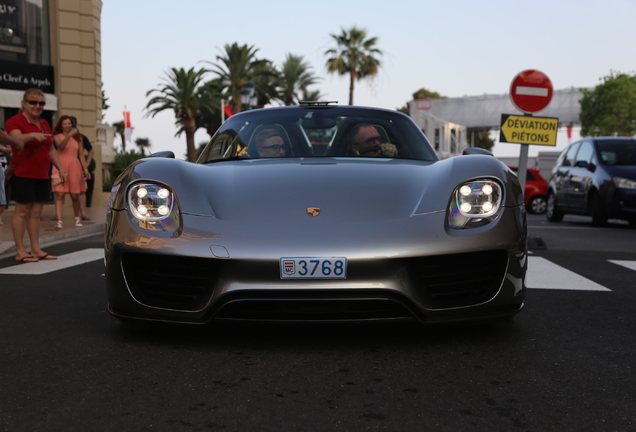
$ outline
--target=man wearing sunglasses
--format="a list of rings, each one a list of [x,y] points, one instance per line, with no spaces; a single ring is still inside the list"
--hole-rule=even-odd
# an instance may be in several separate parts
[[[368,123],[362,123],[355,126],[349,135],[351,144],[350,148],[352,153],[357,156],[372,157],[383,157],[390,158],[397,157],[397,148],[395,145],[388,143],[382,143],[382,140],[376,128],[372,125]]]
[[[286,157],[286,150],[283,139],[279,132],[275,129],[265,129],[258,133],[255,139],[256,147],[259,157],[263,158],[280,157]]]

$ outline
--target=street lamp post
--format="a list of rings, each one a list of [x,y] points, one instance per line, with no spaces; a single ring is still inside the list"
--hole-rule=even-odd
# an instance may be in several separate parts
[[[253,82],[249,81],[244,85],[240,91],[242,105],[247,106],[247,109],[252,109],[257,105],[258,97],[258,93],[255,89],[255,86]]]

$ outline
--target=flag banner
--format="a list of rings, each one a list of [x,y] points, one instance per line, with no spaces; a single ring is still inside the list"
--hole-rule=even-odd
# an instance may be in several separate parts
[[[226,116],[229,117],[233,115],[233,112],[229,104],[223,106],[223,109]]]
[[[123,112],[124,120],[124,136],[127,143],[132,144],[132,129],[130,112],[129,111],[125,111]]]
[[[132,127],[131,124],[130,112],[129,111],[125,111],[123,112],[124,120],[124,127],[125,129],[129,129]]]

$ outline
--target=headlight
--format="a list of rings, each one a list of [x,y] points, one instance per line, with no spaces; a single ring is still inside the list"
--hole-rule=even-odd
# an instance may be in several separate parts
[[[501,210],[503,197],[502,188],[495,180],[487,179],[477,179],[475,180],[467,181],[457,187],[452,196],[448,213],[450,227],[456,229],[476,228],[488,224],[496,219]]]
[[[636,181],[631,179],[616,177],[614,177],[613,180],[614,183],[617,188],[628,189],[636,189]]]
[[[177,228],[178,218],[179,217],[174,193],[168,186],[156,183],[149,183],[141,182],[133,185],[129,188],[128,194],[127,207],[133,222],[142,228],[154,231],[163,231],[161,232],[173,231]]]

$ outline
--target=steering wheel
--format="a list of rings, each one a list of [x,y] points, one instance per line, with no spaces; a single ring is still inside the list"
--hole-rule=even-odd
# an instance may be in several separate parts
[[[381,147],[379,146],[370,146],[372,147],[367,147],[360,150],[356,153],[361,156],[366,153],[373,152],[381,151]]]

